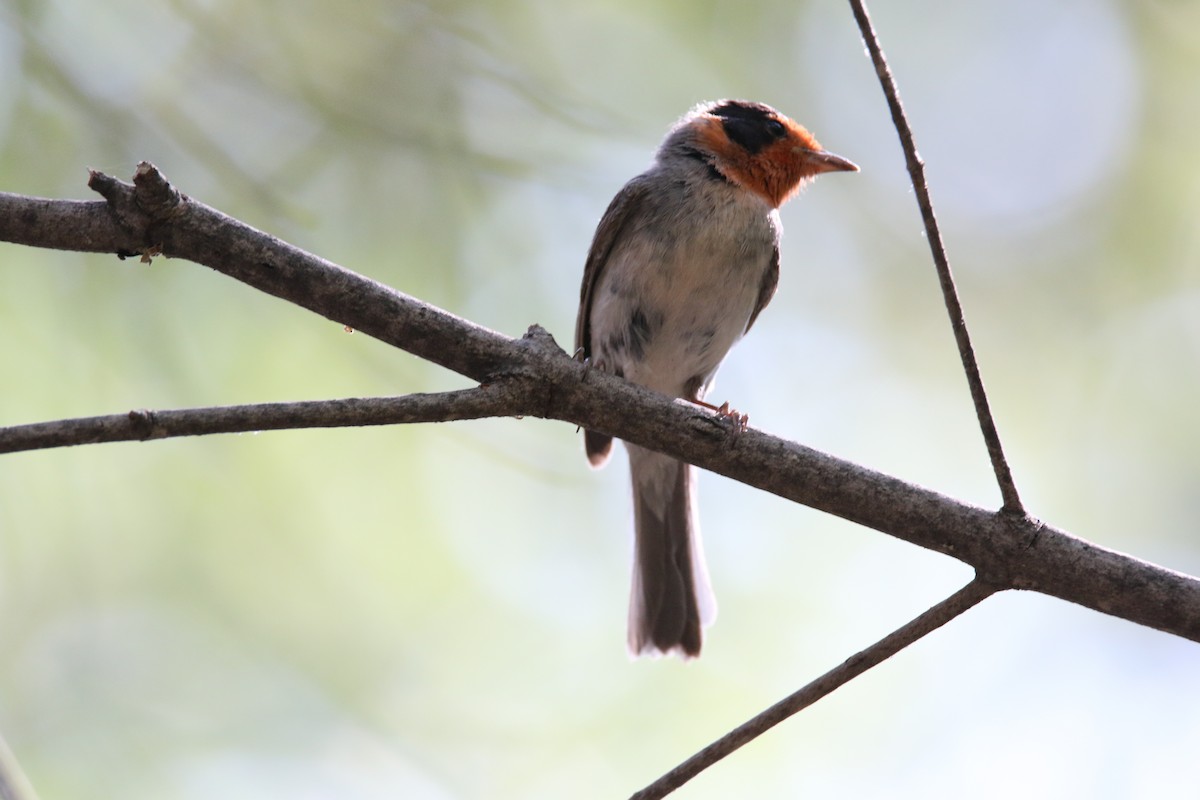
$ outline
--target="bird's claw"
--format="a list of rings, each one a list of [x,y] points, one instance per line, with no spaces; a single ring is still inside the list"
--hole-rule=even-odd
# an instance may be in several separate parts
[[[581,362],[584,366],[584,370],[581,378],[581,382],[586,382],[593,369],[603,372],[607,372],[607,366],[603,360],[599,359],[594,359],[586,355],[581,346],[574,355],[574,359]]]
[[[694,400],[693,402],[714,412],[720,420],[727,422],[730,426],[730,430],[733,435],[737,436],[747,431],[749,418],[747,414],[743,414],[732,408],[728,402],[724,402],[719,407],[702,400]]]
[[[748,429],[748,423],[749,419],[748,414],[741,413],[731,407],[727,401],[715,409],[717,415],[731,422],[733,433],[738,434],[745,433]]]

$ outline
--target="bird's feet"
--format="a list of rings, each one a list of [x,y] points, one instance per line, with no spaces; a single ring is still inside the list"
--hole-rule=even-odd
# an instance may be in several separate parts
[[[584,348],[580,346],[573,355],[574,360],[583,364],[584,368],[581,378],[581,382],[586,382],[594,368],[602,372],[607,372],[605,363],[599,359],[594,359],[587,355]]]
[[[696,404],[714,411],[720,418],[727,420],[731,427],[731,431],[736,435],[743,433],[748,429],[748,422],[749,418],[747,414],[743,414],[732,408],[728,402],[724,402],[719,406],[714,405],[702,400],[693,400]]]

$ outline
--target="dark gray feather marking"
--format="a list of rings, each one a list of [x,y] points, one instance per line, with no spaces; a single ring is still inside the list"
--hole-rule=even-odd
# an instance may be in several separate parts
[[[725,182],[729,182],[725,175],[721,173],[711,161],[711,157],[694,148],[685,148],[682,153],[688,158],[702,163],[705,167],[709,178]]]
[[[639,361],[644,358],[646,347],[650,342],[662,322],[661,315],[651,315],[657,317],[654,324],[640,305],[633,311],[628,328],[628,342],[630,354]]]

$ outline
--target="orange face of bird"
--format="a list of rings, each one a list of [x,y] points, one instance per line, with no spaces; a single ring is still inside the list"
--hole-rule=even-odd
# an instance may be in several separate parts
[[[779,207],[815,175],[831,171],[857,171],[858,167],[846,159],[823,150],[815,138],[802,126],[767,106],[740,104],[726,104],[712,109],[692,120],[698,142],[714,159],[713,164],[727,179],[758,195],[773,207]]]

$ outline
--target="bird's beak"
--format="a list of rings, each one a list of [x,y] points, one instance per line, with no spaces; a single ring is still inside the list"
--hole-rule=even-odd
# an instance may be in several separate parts
[[[858,172],[859,168],[856,164],[844,158],[824,150],[812,151],[805,151],[805,158],[814,174],[826,172],[839,171]]]

